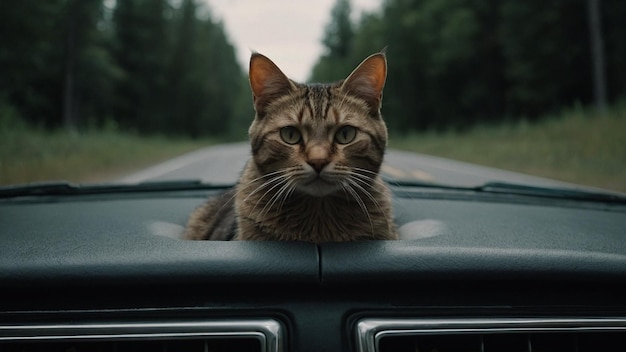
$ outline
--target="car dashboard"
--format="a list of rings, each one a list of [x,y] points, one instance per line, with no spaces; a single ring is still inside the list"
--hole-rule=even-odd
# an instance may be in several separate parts
[[[0,201],[0,351],[433,351],[626,351],[626,205],[621,202],[584,201],[543,196],[394,186],[394,209],[402,240],[341,243],[186,241],[178,238],[191,211],[223,188],[207,187],[142,191],[122,190],[71,195],[40,195],[14,196]]]

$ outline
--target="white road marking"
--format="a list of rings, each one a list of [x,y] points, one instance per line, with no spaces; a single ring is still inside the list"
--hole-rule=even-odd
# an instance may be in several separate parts
[[[198,162],[207,157],[207,153],[206,149],[201,149],[180,156],[160,164],[155,165],[141,171],[119,179],[118,181],[124,183],[131,183],[142,182],[146,180],[159,177],[177,170],[181,169]]]
[[[410,174],[413,178],[418,180],[431,182],[435,180],[434,176],[424,171],[417,169],[410,171]]]

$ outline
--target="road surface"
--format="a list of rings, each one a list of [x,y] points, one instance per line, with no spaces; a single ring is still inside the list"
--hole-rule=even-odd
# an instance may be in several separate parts
[[[396,179],[422,181],[450,185],[473,187],[492,181],[502,181],[532,185],[559,187],[571,187],[575,185],[558,181],[458,161],[397,150],[388,149],[382,169],[383,176]],[[150,181],[181,180],[199,179],[205,182],[216,184],[231,184],[235,182],[250,155],[249,145],[245,143],[233,143],[213,146],[194,151],[121,178],[117,182],[132,183]]]
[[[502,181],[532,185],[560,187],[573,187],[571,184],[523,174],[430,156],[391,149],[387,151],[382,169],[384,176],[396,179],[432,182],[441,184],[472,187],[492,181]],[[181,180],[197,179],[214,184],[234,184],[250,155],[248,143],[233,143],[213,146],[201,149],[175,158],[165,162],[132,174],[117,180],[124,183],[132,183],[150,181]]]

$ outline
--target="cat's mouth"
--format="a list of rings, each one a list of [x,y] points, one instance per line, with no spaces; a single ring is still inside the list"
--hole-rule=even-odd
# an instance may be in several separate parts
[[[321,197],[329,195],[341,190],[342,188],[340,182],[334,179],[325,178],[321,173],[299,183],[296,187],[299,190],[312,196]]]

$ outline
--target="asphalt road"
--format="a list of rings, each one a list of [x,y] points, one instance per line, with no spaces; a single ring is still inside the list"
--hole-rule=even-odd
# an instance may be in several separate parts
[[[398,179],[424,181],[457,186],[477,186],[492,181],[502,181],[532,185],[562,187],[570,187],[574,185],[543,178],[441,158],[391,149],[387,151],[382,171],[385,176]],[[119,179],[118,182],[129,183],[149,181],[182,180],[198,179],[215,184],[231,184],[235,182],[250,154],[248,143],[234,143],[213,146],[201,149],[178,157]]]

